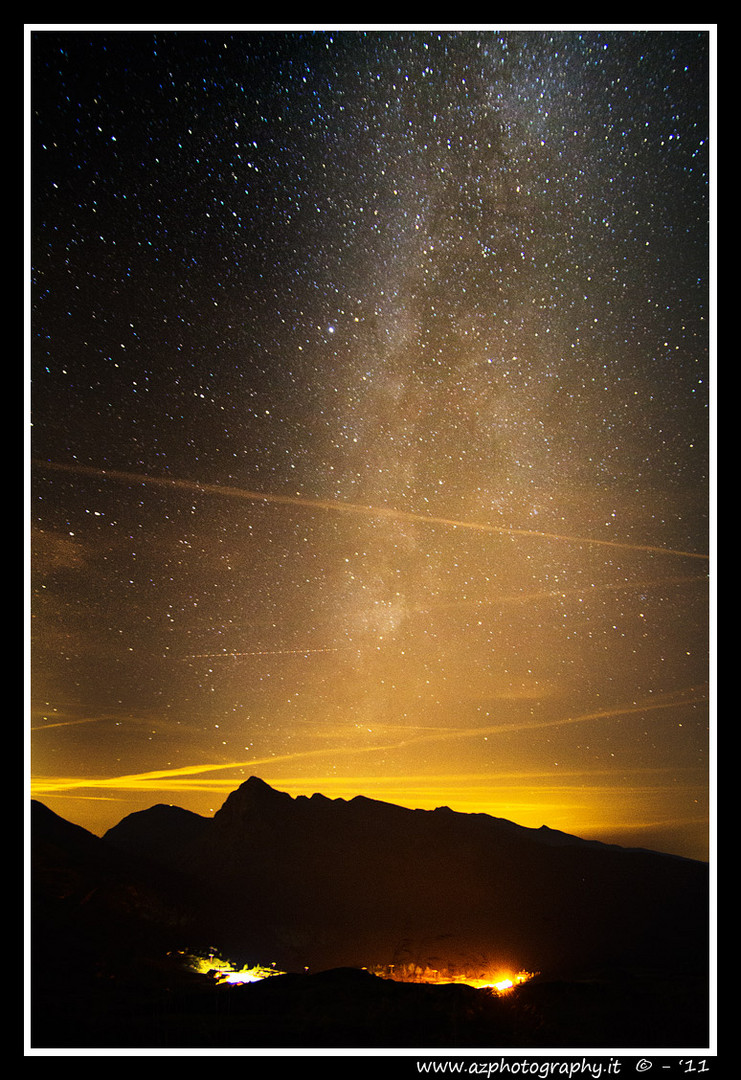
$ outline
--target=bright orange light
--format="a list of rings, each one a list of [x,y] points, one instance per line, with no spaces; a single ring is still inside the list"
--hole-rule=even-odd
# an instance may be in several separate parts
[[[531,978],[533,973],[521,971],[520,973],[509,975],[499,974],[493,978],[469,978],[465,976],[450,981],[462,982],[480,989],[484,989],[488,988],[500,993],[505,993]]]
[[[398,966],[391,965],[386,967],[371,969],[373,973],[382,977],[404,982],[420,982],[430,984],[461,984],[471,986],[477,989],[490,989],[499,994],[506,993],[518,985],[532,978],[534,973],[523,971],[514,973],[498,970],[493,975],[460,973],[442,973],[437,970],[412,964]]]

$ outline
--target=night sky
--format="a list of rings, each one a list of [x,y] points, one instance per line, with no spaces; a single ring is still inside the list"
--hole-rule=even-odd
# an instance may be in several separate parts
[[[365,795],[428,810],[439,805],[707,859],[709,720],[710,283],[709,278],[711,33],[694,30],[145,29],[41,29],[30,32],[30,445],[28,475],[31,576],[30,750],[33,794],[59,814],[99,834],[132,811],[166,801],[209,815],[252,773],[290,794]]]

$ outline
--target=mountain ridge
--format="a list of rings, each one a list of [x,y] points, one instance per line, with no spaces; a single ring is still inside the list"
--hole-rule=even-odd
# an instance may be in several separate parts
[[[594,1033],[619,1033],[642,1045],[642,1032],[656,1033],[662,1046],[679,1045],[691,1029],[705,1037],[709,943],[708,865],[642,849],[628,849],[444,807],[417,811],[360,796],[347,800],[279,793],[257,777],[235,789],[212,818],[161,803],[127,816],[100,838],[34,801],[31,808],[33,997],[38,1045],[159,1045],[162,1038],[182,1040],[182,1045],[264,1045],[263,1038],[296,1045],[335,1045],[358,1037],[358,1045],[387,1045],[377,1040],[412,1040],[412,1044],[517,1045],[521,1037],[546,1045],[577,1045],[586,1015]],[[221,988],[183,966],[182,955],[214,953],[239,967],[257,964],[287,973],[253,987]],[[540,973],[518,989],[514,1012],[490,1004],[460,982],[521,970]],[[404,986],[387,983],[391,972],[398,978],[435,976],[444,986]],[[363,967],[387,978],[356,978]],[[343,1026],[352,1000],[353,1035]],[[591,1045],[617,1045],[615,1037]]]
[[[118,823],[107,830],[103,837],[113,838],[118,834],[122,824],[140,814],[147,815],[158,809],[178,812],[205,821],[214,820],[223,815],[227,808],[244,802],[245,793],[249,793],[249,805],[256,807],[266,805],[287,807],[291,802],[299,806],[306,802],[316,805],[351,805],[385,808],[405,814],[430,815],[453,815],[457,818],[490,822],[517,833],[521,837],[554,844],[574,844],[633,852],[644,852],[666,858],[706,864],[702,861],[678,854],[640,846],[619,844],[595,839],[589,839],[543,824],[535,827],[521,825],[509,819],[481,812],[469,812],[453,810],[444,804],[431,810],[407,807],[385,800],[381,800],[360,794],[348,798],[327,796],[319,792],[294,796],[273,787],[256,775],[252,775],[227,796],[226,800],[212,818],[189,811],[172,804],[155,804],[150,808],[127,815]],[[270,800],[269,804],[261,803],[262,798]]]
[[[622,963],[699,963],[705,946],[701,923],[707,904],[707,865],[659,852],[586,840],[545,827],[533,829],[484,814],[463,814],[445,807],[421,811],[363,797],[331,799],[319,794],[293,797],[252,776],[231,793],[211,819],[156,807],[130,815],[103,835],[104,842],[194,879],[207,900],[200,916],[231,956],[276,961],[283,970],[410,963],[456,971],[489,957],[513,969],[550,970]]]

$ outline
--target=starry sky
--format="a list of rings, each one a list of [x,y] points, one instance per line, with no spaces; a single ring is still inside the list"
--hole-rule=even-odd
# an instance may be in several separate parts
[[[707,859],[710,741],[709,583],[711,462],[710,111],[712,32],[700,29],[514,29],[61,28],[29,31],[29,642],[29,758],[32,794],[59,814],[99,834],[133,811],[166,801],[209,815],[251,774],[290,794],[364,795],[427,810],[439,805]]]

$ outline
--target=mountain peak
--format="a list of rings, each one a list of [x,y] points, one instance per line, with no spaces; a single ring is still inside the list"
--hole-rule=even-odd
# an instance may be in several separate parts
[[[214,820],[227,821],[241,821],[267,812],[274,813],[294,802],[293,798],[288,793],[277,791],[259,777],[252,775],[229,795],[224,803],[214,816]]]
[[[190,848],[195,839],[204,834],[210,824],[210,820],[189,810],[174,805],[159,803],[145,810],[132,812],[105,833],[103,839],[118,848],[170,865],[176,865],[182,853]]]
[[[251,775],[240,787],[258,791],[269,792],[276,794],[280,794],[265,781],[261,778],[255,775]]]
[[[231,796],[247,797],[253,800],[262,800],[281,801],[292,800],[292,798],[288,793],[279,791],[272,787],[265,781],[253,774],[234,791]]]

